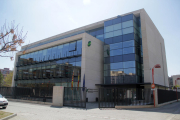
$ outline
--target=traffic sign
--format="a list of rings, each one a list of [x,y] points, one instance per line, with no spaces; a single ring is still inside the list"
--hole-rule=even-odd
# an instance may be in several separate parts
[[[155,83],[151,84],[151,88],[154,89],[155,88],[155,84],[153,84]]]

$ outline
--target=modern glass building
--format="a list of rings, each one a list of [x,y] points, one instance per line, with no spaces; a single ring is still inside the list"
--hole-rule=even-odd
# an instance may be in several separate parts
[[[156,86],[169,86],[168,81],[166,59],[164,40],[144,9],[140,9],[123,15],[121,15],[95,23],[73,30],[54,36],[45,39],[22,47],[22,51],[26,51],[24,55],[22,52],[17,53],[16,56],[13,82],[13,86],[21,87],[44,86],[60,86],[71,87],[72,75],[74,71],[74,87],[78,87],[78,79],[79,81],[79,87],[83,86],[82,80],[85,74],[86,87],[90,90],[87,96],[89,100],[94,102],[99,93],[95,92],[99,87],[112,87],[135,88],[149,88],[152,82],[152,75],[151,70],[155,64],[160,64],[162,68],[155,70],[155,76],[154,74]]]

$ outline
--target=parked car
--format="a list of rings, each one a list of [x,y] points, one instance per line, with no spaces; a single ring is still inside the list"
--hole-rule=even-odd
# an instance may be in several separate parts
[[[2,107],[3,109],[7,109],[6,108],[8,104],[8,100],[0,94],[0,107]]]

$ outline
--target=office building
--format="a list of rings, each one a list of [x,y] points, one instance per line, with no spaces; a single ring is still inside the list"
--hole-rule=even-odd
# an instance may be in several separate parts
[[[155,68],[154,72],[154,76],[156,87],[160,87],[169,86],[168,80],[166,58],[164,40],[160,33],[144,9],[140,9],[126,14],[120,15],[82,27],[63,33],[44,39],[22,47],[23,52],[25,49],[25,54],[18,52],[15,59],[14,79],[13,86],[21,87],[44,86],[60,86],[71,87],[72,75],[74,71],[74,78],[73,87],[78,87],[78,74],[80,75],[79,83],[79,87],[83,87],[83,79],[85,75],[85,86],[88,90],[87,95],[88,101],[94,101],[98,96],[98,89],[99,87],[138,88],[150,88],[152,81],[152,69],[156,64],[160,64],[161,68]]]

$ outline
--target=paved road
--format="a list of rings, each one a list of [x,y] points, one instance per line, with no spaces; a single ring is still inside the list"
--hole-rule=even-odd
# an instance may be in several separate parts
[[[6,110],[2,109],[0,109],[0,110],[15,113],[17,113],[17,116],[9,120],[93,120],[143,120],[180,120],[180,102],[176,102],[172,104],[167,105],[157,108],[136,109],[123,109],[119,110],[113,109],[103,109],[101,110],[97,108],[97,104],[93,103],[88,103],[87,106],[88,110],[75,108],[61,107],[61,108],[56,107],[52,107],[49,105],[32,104],[28,103],[12,102],[10,101],[8,106]]]

